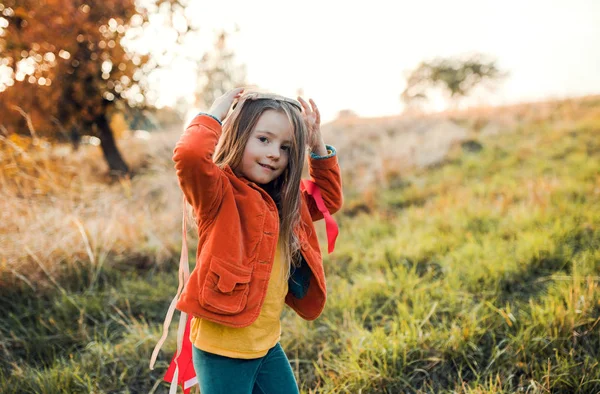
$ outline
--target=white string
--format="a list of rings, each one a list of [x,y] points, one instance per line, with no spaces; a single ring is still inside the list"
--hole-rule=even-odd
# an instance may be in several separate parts
[[[175,306],[183,289],[189,278],[189,266],[187,242],[187,231],[185,209],[185,196],[183,196],[182,235],[182,244],[179,268],[179,282],[177,292],[175,296],[172,300],[163,323],[163,332],[161,337],[155,347],[152,354],[150,362],[150,369],[153,370],[159,352],[167,338],[168,334],[168,329],[175,311]],[[176,377],[178,372],[177,358],[181,352],[183,340],[183,335],[187,319],[187,314],[182,312],[180,318],[178,327],[177,348],[177,352],[175,360],[176,366],[175,373],[172,386],[177,387],[177,381]]]

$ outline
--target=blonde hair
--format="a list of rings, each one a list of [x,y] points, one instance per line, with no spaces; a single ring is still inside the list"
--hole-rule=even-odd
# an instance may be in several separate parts
[[[216,165],[222,168],[227,164],[234,170],[240,165],[245,148],[250,136],[260,117],[266,110],[273,110],[285,114],[293,128],[293,135],[288,155],[288,166],[281,175],[269,184],[260,186],[271,195],[278,208],[280,226],[278,248],[281,244],[282,257],[286,263],[283,272],[286,278],[290,278],[291,266],[299,267],[300,257],[300,242],[293,230],[300,225],[300,213],[301,201],[300,184],[303,166],[305,159],[308,135],[308,130],[299,108],[290,101],[273,98],[264,98],[256,99],[256,95],[251,92],[243,95],[231,114],[225,119],[221,138],[216,148],[213,159]]]

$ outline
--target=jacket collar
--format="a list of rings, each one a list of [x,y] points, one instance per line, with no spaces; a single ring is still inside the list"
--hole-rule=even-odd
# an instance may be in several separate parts
[[[231,165],[227,164],[223,166],[223,171],[233,176],[242,181],[242,182],[246,184],[255,187],[259,187],[255,183],[243,176],[239,176],[236,174],[234,172],[230,166]]]
[[[264,188],[252,181],[243,176],[239,176],[235,174],[229,164],[225,164],[223,167],[223,171],[239,180],[243,183],[252,188],[260,192],[263,197],[265,198],[275,207],[275,203],[272,198],[269,194]]]

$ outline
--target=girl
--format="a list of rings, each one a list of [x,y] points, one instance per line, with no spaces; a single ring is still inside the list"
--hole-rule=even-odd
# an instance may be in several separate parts
[[[190,334],[194,366],[202,394],[221,393],[297,393],[298,389],[290,364],[279,343],[281,333],[280,316],[285,302],[306,320],[316,319],[323,310],[326,298],[326,287],[321,254],[313,222],[339,210],[342,204],[342,189],[340,171],[334,147],[323,144],[320,129],[320,114],[314,102],[297,101],[280,96],[253,92],[245,93],[242,87],[228,92],[216,100],[207,114],[200,114],[193,119],[175,147],[173,158],[180,186],[194,213],[199,237],[195,267],[175,307],[193,317]],[[309,171],[312,181],[300,183],[306,152],[306,145],[310,148]],[[233,104],[235,109],[222,124]],[[321,190],[323,198],[316,198]]]

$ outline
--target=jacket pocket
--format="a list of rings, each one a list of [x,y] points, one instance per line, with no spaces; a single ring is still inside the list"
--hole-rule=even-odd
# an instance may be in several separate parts
[[[209,268],[205,284],[203,287],[203,299],[206,309],[215,313],[226,315],[233,315],[241,312],[246,307],[249,290],[249,284],[252,274],[252,267],[245,267],[230,263],[216,257],[212,256],[210,262]]]

